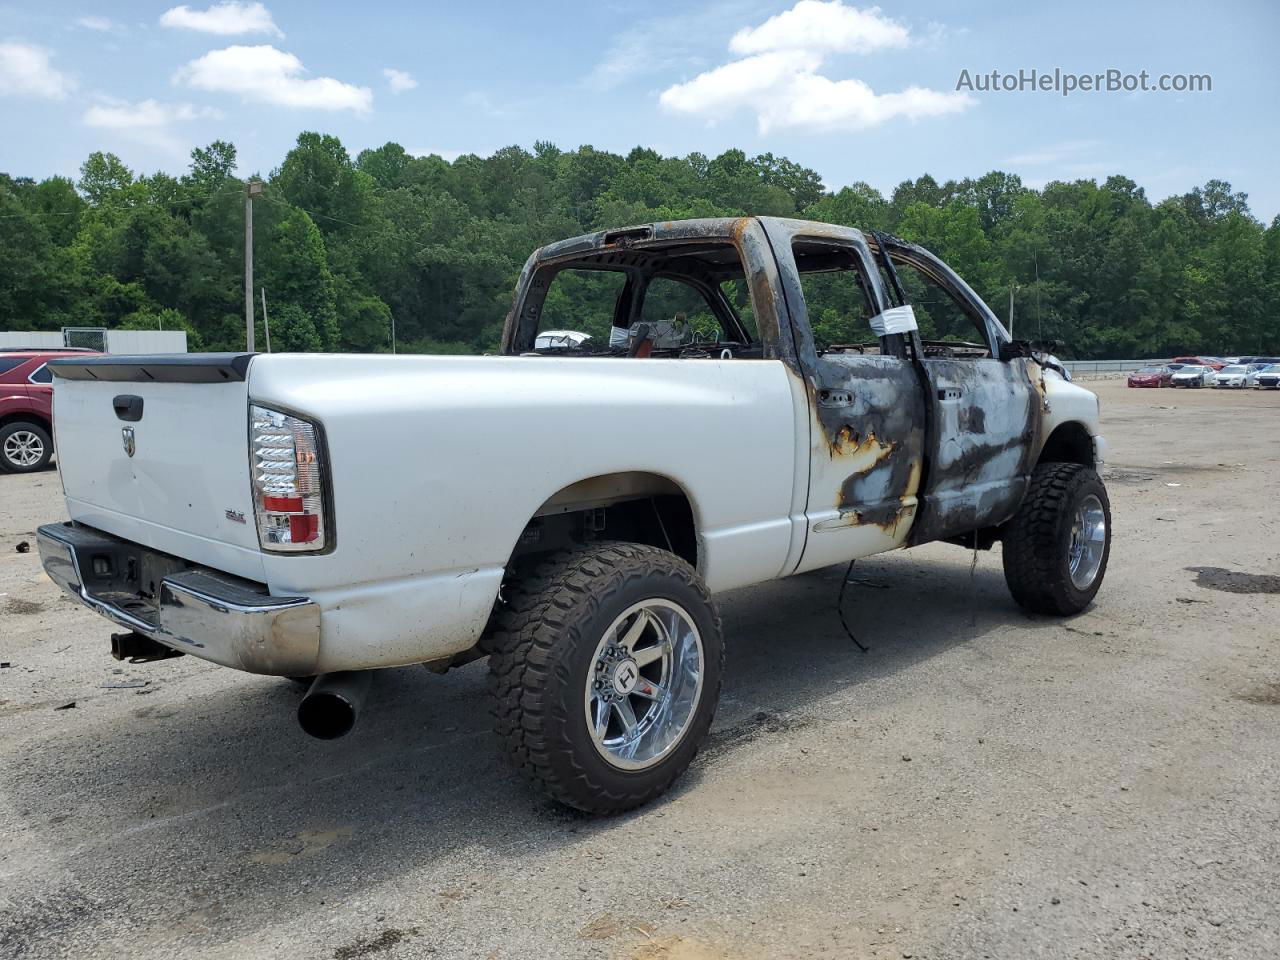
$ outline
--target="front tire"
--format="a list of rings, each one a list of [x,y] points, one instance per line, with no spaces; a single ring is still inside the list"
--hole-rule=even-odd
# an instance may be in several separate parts
[[[491,639],[490,676],[496,731],[514,765],[529,781],[561,803],[592,814],[617,814],[641,805],[662,794],[691,763],[711,724],[720,691],[724,651],[720,619],[701,579],[687,562],[664,550],[639,544],[603,542],[552,555],[507,588],[507,600],[496,613]]]
[[[1007,583],[1015,600],[1028,611],[1063,616],[1079,613],[1092,602],[1104,578],[1109,555],[1111,527],[1109,500],[1103,483],[1094,470],[1081,464],[1051,462],[1037,465],[1018,513],[1007,523],[1003,536],[1003,565]]]
[[[28,473],[40,470],[47,466],[53,454],[52,438],[45,428],[34,422],[19,421],[10,423],[0,428],[0,471],[15,473]]]

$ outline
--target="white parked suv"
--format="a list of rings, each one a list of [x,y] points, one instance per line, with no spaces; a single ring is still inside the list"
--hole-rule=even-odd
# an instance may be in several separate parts
[[[240,670],[308,680],[298,717],[309,733],[333,738],[352,727],[372,670],[415,663],[441,670],[487,656],[499,735],[516,766],[554,798],[589,812],[621,812],[661,794],[690,763],[709,729],[720,691],[725,643],[712,594],[933,540],[986,549],[1001,540],[1005,574],[1015,600],[1036,613],[1070,616],[1090,604],[1106,572],[1111,530],[1108,497],[1096,469],[1104,454],[1096,396],[1066,379],[1048,357],[1011,337],[969,285],[926,250],[882,234],[792,219],[744,218],[661,223],[569,239],[535,251],[520,276],[499,356],[188,355],[75,357],[54,361],[58,458],[71,522],[39,529],[44,569],[72,595],[125,629],[112,638],[116,655],[145,661],[185,653]],[[565,278],[603,305],[588,321],[556,314],[569,300],[553,293]],[[575,326],[592,326],[590,339],[562,335]],[[806,297],[828,304],[816,319]]]

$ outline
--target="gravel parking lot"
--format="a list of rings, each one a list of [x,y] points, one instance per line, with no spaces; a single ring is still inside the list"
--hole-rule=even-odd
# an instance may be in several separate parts
[[[43,575],[33,546],[35,525],[63,516],[58,475],[0,476],[0,957],[605,958],[692,960],[839,957],[1275,958],[1280,951],[1280,512],[1280,393],[1127,389],[1117,379],[1091,384],[1102,396],[1115,535],[1109,574],[1094,608],[1067,622],[1025,615],[1008,598],[997,555],[936,544],[859,563],[846,601],[865,656],[845,637],[833,608],[843,568],[721,596],[730,666],[712,742],[671,796],[613,821],[580,817],[536,799],[505,765],[489,732],[482,664],[437,677],[417,667],[385,673],[355,734],[332,744],[306,739],[292,718],[300,693],[290,682],[240,674],[188,658],[134,667],[108,657],[108,624],[63,597]]]

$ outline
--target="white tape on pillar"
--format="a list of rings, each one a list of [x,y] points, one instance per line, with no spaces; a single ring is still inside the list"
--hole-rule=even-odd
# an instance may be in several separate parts
[[[903,305],[886,310],[871,319],[870,324],[874,333],[878,336],[909,333],[918,329],[912,305]]]

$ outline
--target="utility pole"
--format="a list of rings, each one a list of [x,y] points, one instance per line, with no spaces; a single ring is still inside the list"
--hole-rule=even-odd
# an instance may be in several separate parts
[[[1009,300],[1009,333],[1011,338],[1013,338],[1014,320],[1014,292],[1016,288],[1016,284],[1011,281]]]
[[[253,199],[263,193],[264,184],[256,179],[246,182],[245,209],[245,306],[246,328],[246,350],[251,353],[255,351],[253,280]]]

